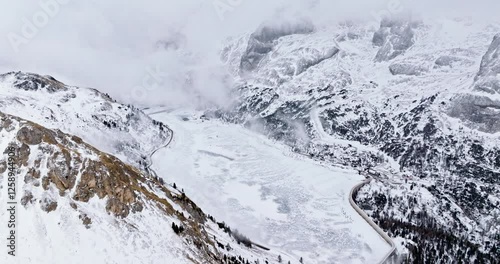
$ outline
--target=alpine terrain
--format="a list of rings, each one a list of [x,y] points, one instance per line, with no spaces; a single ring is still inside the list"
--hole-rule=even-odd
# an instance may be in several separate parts
[[[500,181],[500,24],[496,22],[479,22],[466,18],[431,20],[415,20],[386,18],[375,28],[370,25],[348,21],[339,25],[317,26],[307,20],[298,19],[280,23],[264,23],[252,33],[229,40],[221,55],[238,83],[232,93],[238,100],[229,108],[211,110],[206,116],[243,124],[247,127],[287,144],[297,153],[304,154],[315,160],[349,167],[357,170],[373,180],[358,190],[355,201],[394,239],[407,263],[497,263],[500,258]]]
[[[167,146],[174,133],[164,124],[154,120],[135,107],[118,104],[108,96],[93,89],[70,87],[49,76],[18,72],[1,75],[0,88],[0,147],[4,155],[0,160],[0,196],[2,201],[13,200],[17,202],[17,222],[10,216],[11,204],[1,203],[1,221],[17,223],[11,230],[15,232],[18,247],[10,249],[8,254],[1,254],[1,263],[89,263],[166,263],[223,263],[277,263],[278,256],[284,260],[280,253],[256,246],[247,238],[223,222],[204,212],[177,186],[164,183],[168,175],[160,176],[150,169],[151,164],[150,157],[154,150]],[[2,226],[2,236],[9,237],[11,233],[7,234]]]
[[[49,72],[32,73],[16,70],[31,60],[33,46],[50,51],[56,42],[42,42],[61,26],[57,19],[72,21],[71,10],[85,11],[85,2],[58,6],[46,28],[29,24],[39,35],[16,44],[25,50],[6,72],[0,75],[0,212],[1,263],[65,264],[69,263],[124,264],[148,263],[187,264],[299,264],[500,263],[500,22],[462,16],[452,17],[388,16],[375,24],[353,19],[328,24],[296,15],[284,20],[286,9],[279,9],[277,18],[264,22],[243,35],[228,19],[252,3],[241,1],[209,1],[226,13],[215,13],[231,33],[231,37],[216,45],[217,52],[209,53],[217,34],[196,30],[204,24],[174,23],[176,12],[128,10],[107,21],[106,15],[115,15],[116,5],[93,3],[104,11],[74,26],[78,28],[92,20],[97,26],[78,35],[64,26],[60,36],[68,36],[63,47],[80,57],[60,78]],[[158,71],[160,63],[142,79],[143,86],[122,87],[143,64],[161,61],[175,65],[164,72]],[[107,80],[99,90],[66,84],[58,80],[74,77],[81,82],[83,75]],[[181,20],[207,19],[201,10],[186,4],[188,12]],[[112,95],[141,93],[144,97],[122,102]],[[43,69],[47,60],[33,59],[25,69]],[[101,66],[84,74],[77,73],[86,65]],[[0,68],[10,67],[12,61],[1,58]],[[321,1],[312,1],[308,5],[312,10]],[[76,38],[80,50],[70,46]],[[180,107],[186,101],[193,105]],[[121,28],[124,17],[128,24]]]

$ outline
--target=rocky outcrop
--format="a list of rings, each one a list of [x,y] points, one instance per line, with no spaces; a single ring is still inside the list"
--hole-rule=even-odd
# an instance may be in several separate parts
[[[481,63],[479,71],[476,76],[475,79],[476,82],[475,89],[481,91],[491,94],[500,94],[500,34],[497,34],[490,45],[488,50],[483,57]]]
[[[459,95],[453,100],[453,103],[448,111],[448,115],[461,119],[469,126],[484,132],[493,133],[500,131],[500,101],[493,100],[486,96],[467,94]]]
[[[43,76],[36,74],[30,73],[14,72],[3,74],[0,75],[0,80],[3,80],[7,78],[14,78],[14,87],[28,91],[34,91],[42,89],[48,91],[49,93],[53,93],[59,91],[63,91],[67,90],[64,84],[60,82],[51,76]]]
[[[491,76],[495,76],[500,74],[500,33],[494,37],[492,42],[490,45],[488,50],[484,56],[483,56],[481,64],[480,69],[476,77],[476,80],[482,77]]]
[[[488,50],[483,57],[481,63],[479,71],[476,76],[473,88],[474,93],[469,93],[457,95],[453,99],[452,103],[447,112],[450,116],[458,118],[464,122],[468,126],[481,131],[489,133],[495,133],[500,131],[500,102],[496,97],[500,92],[500,34],[497,34],[490,45]]]
[[[392,75],[401,75],[416,76],[421,75],[427,72],[428,70],[426,67],[409,63],[394,63],[389,66],[389,69]]]
[[[288,21],[280,23],[274,23],[270,22],[262,24],[250,37],[248,41],[248,45],[246,51],[241,58],[240,69],[243,72],[253,71],[257,66],[262,58],[268,54],[273,48],[276,40],[282,37],[294,34],[306,34],[314,32],[314,25],[309,20],[299,20],[297,21]]]
[[[472,65],[474,62],[469,59],[457,56],[449,55],[445,55],[441,56],[435,60],[435,67],[448,67],[452,68],[458,65],[462,64],[468,66]]]
[[[91,146],[84,143],[79,138],[67,135],[59,131],[54,131],[30,122],[26,122],[0,113],[2,120],[1,126],[3,130],[17,123],[17,129],[16,138],[9,144],[17,149],[16,158],[19,164],[28,168],[24,178],[25,182],[40,187],[40,180],[43,189],[47,191],[53,186],[58,191],[60,196],[65,196],[74,193],[69,199],[75,201],[88,202],[92,197],[96,196],[101,199],[107,198],[107,209],[110,214],[124,218],[129,214],[131,207],[141,208],[135,204],[140,202],[135,191],[139,179],[145,181],[145,177],[136,169],[107,154],[101,152]],[[45,199],[41,202],[43,209],[49,212],[57,208],[56,202]],[[94,158],[84,157],[82,151],[93,154]],[[5,120],[16,120],[8,125]],[[45,168],[45,173],[41,173],[42,168]],[[36,155],[35,151],[43,154]],[[26,199],[33,200],[32,196]]]
[[[373,45],[380,48],[376,55],[375,60],[376,62],[387,61],[391,60],[402,54],[411,47],[414,43],[414,33],[413,28],[415,24],[401,20],[391,19],[383,19],[379,30],[375,32],[372,41]]]

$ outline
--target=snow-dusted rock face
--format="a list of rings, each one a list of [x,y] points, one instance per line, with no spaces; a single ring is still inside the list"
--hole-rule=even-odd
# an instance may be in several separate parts
[[[491,94],[500,94],[500,32],[494,38],[488,50],[483,57],[481,64],[480,69],[476,77],[476,82],[475,89],[481,91]]]
[[[271,51],[276,44],[275,41],[282,37],[295,34],[306,34],[314,32],[314,26],[310,21],[304,20],[300,20],[298,21],[290,21],[278,24],[272,23],[265,23],[258,28],[249,38],[245,54],[241,58],[240,68],[242,72],[251,71],[255,69],[263,58]]]
[[[279,43],[263,59],[252,75],[242,76],[235,92],[239,97],[231,111],[220,110],[208,113],[233,122],[240,122],[251,128],[288,143],[296,151],[333,164],[340,164],[364,170],[368,168],[375,171],[373,184],[360,190],[359,201],[395,236],[402,236],[406,241],[413,239],[427,256],[435,256],[432,247],[448,252],[450,262],[468,261],[475,258],[491,264],[500,255],[492,245],[499,242],[500,225],[495,215],[500,215],[500,172],[500,142],[498,136],[498,108],[495,95],[470,89],[481,66],[481,57],[491,43],[491,38],[500,31],[498,25],[472,24],[465,20],[456,19],[443,22],[451,28],[461,28],[460,32],[449,31],[440,25],[389,20],[384,21],[378,31],[372,31],[363,25],[350,24],[318,29],[306,36],[294,35],[279,39]],[[324,50],[330,47],[331,36],[356,36],[356,38],[341,37],[336,46],[339,50],[335,56],[310,67],[299,75],[289,75],[285,78],[275,78],[269,72],[278,72],[283,68],[291,67],[304,56],[294,50]],[[460,252],[443,239],[441,246],[432,243],[436,237],[426,235],[429,230],[436,230],[455,239],[463,239],[464,247]],[[227,60],[231,66],[241,58],[241,41],[233,41],[226,48]],[[489,77],[496,64],[483,58],[484,71]],[[419,252],[408,242],[412,260],[420,258]],[[486,58],[494,58],[496,48],[491,47]],[[407,209],[413,205],[417,206],[414,211]],[[264,63],[268,60],[282,64]],[[462,253],[468,250],[473,257]],[[402,233],[403,229],[413,231]],[[419,192],[412,191],[418,186]]]
[[[174,193],[154,179],[142,173],[135,168],[83,142],[80,138],[66,134],[58,130],[51,130],[34,123],[0,112],[0,146],[2,153],[9,148],[14,149],[13,156],[18,172],[14,177],[18,178],[18,193],[21,197],[22,208],[18,208],[18,214],[23,224],[19,231],[19,246],[26,248],[31,245],[34,249],[46,249],[46,259],[36,263],[62,263],[55,260],[63,257],[51,256],[49,248],[54,247],[64,250],[78,245],[78,236],[100,232],[104,228],[110,228],[118,233],[112,234],[107,233],[115,248],[103,247],[126,254],[128,250],[141,254],[140,243],[128,248],[123,240],[127,235],[122,231],[130,232],[141,239],[148,230],[163,233],[165,241],[158,240],[150,246],[158,247],[158,253],[150,252],[158,258],[172,256],[178,260],[177,254],[185,254],[206,263],[216,263],[217,249],[212,245],[208,234],[198,229],[198,225],[205,223],[206,219],[199,209],[179,198],[181,196]],[[74,228],[71,235],[60,239],[50,227],[52,223],[43,221],[47,215],[56,215],[60,225]],[[180,222],[186,229],[184,238],[200,244],[200,248],[184,246],[182,237],[175,235],[170,226],[171,222]],[[6,158],[0,157],[0,182],[4,190],[8,164]],[[26,260],[40,257],[35,251],[27,250],[17,257]],[[141,215],[158,214],[151,220],[157,227],[139,221]],[[119,258],[118,256],[104,254],[97,257],[98,262]],[[92,254],[83,246],[71,259],[78,261],[77,255]],[[49,242],[35,240],[36,232],[41,233],[48,229],[44,235]],[[93,239],[96,244],[104,242],[99,234]],[[192,216],[187,220],[175,207]],[[127,223],[119,218],[126,218],[130,227],[120,231],[115,229],[124,228]],[[107,217],[108,213],[117,218],[118,223]],[[1,197],[5,198],[6,192],[2,192]]]
[[[17,208],[17,220],[22,223],[16,232],[18,245],[16,260],[22,263],[52,264],[57,263],[86,263],[90,260],[96,263],[192,263],[197,264],[214,263],[241,263],[258,261],[276,263],[278,258],[272,253],[249,249],[239,243],[228,227],[207,215],[183,193],[165,184],[158,177],[149,175],[109,154],[105,153],[86,143],[80,138],[60,131],[46,128],[33,122],[0,112],[0,151],[5,154],[0,159],[0,201],[8,201],[7,191],[8,183],[15,182],[19,204]],[[6,202],[0,205],[0,218],[7,219]],[[12,263],[12,257],[3,253],[0,257],[1,263]],[[249,242],[240,236],[240,241]]]
[[[421,66],[408,63],[394,63],[389,66],[389,68],[390,72],[394,75],[415,75],[413,76],[421,75],[426,72],[427,72],[427,68]]]
[[[449,110],[450,116],[459,118],[469,126],[482,131],[490,133],[495,133],[500,132],[500,43],[500,34],[496,34],[487,51],[482,58],[481,64],[478,72],[474,79],[473,92],[459,95],[455,98],[453,103]]]
[[[456,65],[465,64],[469,66],[473,65],[475,63],[472,61],[458,56],[448,55],[444,55],[435,60],[435,67],[448,67],[452,68],[456,66]]]
[[[137,183],[138,178],[143,177],[138,170],[128,165],[109,155],[105,154],[86,144],[78,137],[66,135],[59,130],[50,130],[39,125],[0,113],[2,134],[2,144],[18,150],[16,159],[25,173],[24,182],[28,185],[41,188],[33,191],[39,194],[44,191],[48,191],[51,186],[56,187],[51,190],[56,191],[62,196],[72,193],[72,201],[87,202],[97,195],[100,199],[107,198],[106,209],[117,216],[126,217],[129,213],[142,210],[144,204],[138,200],[132,185]],[[27,186],[22,200],[27,201],[27,196],[31,197],[30,202],[38,201],[28,189],[31,186]],[[2,167],[7,168],[6,160],[2,159]],[[57,196],[52,202],[57,208]]]
[[[402,54],[412,46],[414,42],[414,34],[413,27],[415,27],[415,23],[410,23],[403,20],[384,19],[381,23],[380,29],[374,33],[373,37],[372,42],[374,46],[380,47],[374,60],[378,62],[383,61],[388,61],[393,59]]]
[[[450,116],[459,118],[465,122],[470,127],[489,133],[495,133],[500,132],[500,101],[492,99],[485,95],[464,94],[456,97],[449,111]]]
[[[154,150],[164,145],[169,136],[169,131],[165,125],[153,120],[133,106],[120,104],[108,96],[94,89],[72,87],[64,84],[49,76],[42,76],[35,74],[18,72],[0,75],[0,111],[10,114],[17,115],[28,120],[37,122],[47,127],[61,130],[78,136],[100,149],[109,153],[113,153],[126,162],[142,167],[146,166],[147,156]]]
[[[41,76],[34,74],[25,74],[19,72],[15,73],[10,73],[15,77],[12,81],[12,85],[13,87],[27,91],[45,90],[50,93],[54,93],[60,91],[67,91],[66,86],[62,83],[50,76]],[[9,74],[2,74],[1,77],[2,79],[7,78]]]
[[[500,33],[494,37],[492,42],[488,50],[484,56],[483,56],[479,71],[476,78],[477,79],[490,76],[495,77],[500,73]]]

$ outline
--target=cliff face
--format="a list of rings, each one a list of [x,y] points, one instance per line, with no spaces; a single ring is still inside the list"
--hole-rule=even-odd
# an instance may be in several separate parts
[[[498,74],[500,74],[500,33],[495,35],[487,51],[483,57],[481,62],[480,69],[476,77],[476,81],[477,80],[484,77],[498,77]],[[498,93],[500,93],[498,89],[494,90]]]
[[[458,95],[450,108],[449,113],[451,116],[459,118],[467,125],[485,132],[492,133],[496,133],[500,131],[500,117],[498,114],[500,111],[500,34],[496,34],[494,38],[485,54],[483,55],[479,69],[475,77],[472,91],[464,94]]]
[[[265,23],[258,28],[249,38],[246,50],[241,60],[240,69],[242,73],[248,72],[256,69],[263,58],[265,58],[268,53],[272,51],[274,46],[276,46],[276,42],[279,38],[296,34],[307,34],[314,31],[314,27],[311,22],[304,20],[298,21],[289,21],[277,24],[275,23]]]
[[[416,27],[415,23],[410,23],[404,20],[390,19],[384,19],[381,23],[379,30],[374,33],[372,41],[373,45],[380,48],[375,57],[375,61],[379,62],[391,60],[401,55],[413,45],[415,34],[413,28]]]

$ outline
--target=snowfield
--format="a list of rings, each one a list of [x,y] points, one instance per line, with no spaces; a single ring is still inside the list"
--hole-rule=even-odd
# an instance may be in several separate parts
[[[78,204],[93,221],[91,230],[86,229],[78,217],[78,213],[70,207],[69,202],[62,203],[62,198],[59,202],[58,210],[49,214],[38,208],[31,208],[27,210],[18,205],[18,226],[16,257],[11,257],[5,253],[7,249],[3,249],[0,259],[0,263],[13,264],[58,264],[67,263],[82,264],[86,263],[105,264],[127,264],[144,263],[157,264],[164,263],[165,258],[176,264],[191,264],[186,258],[186,246],[170,228],[171,220],[163,216],[159,210],[148,209],[140,215],[131,215],[125,222],[117,220],[114,216],[103,214],[106,206],[105,200],[94,199],[88,204]],[[2,224],[7,222],[5,203],[0,204]],[[7,237],[2,227],[0,234],[3,239]],[[2,189],[2,200],[5,193]]]
[[[170,184],[176,183],[178,189],[183,189],[190,198],[217,219],[224,220],[233,230],[237,229],[254,241],[275,250],[286,252],[295,259],[304,258],[305,263],[377,263],[390,250],[390,246],[365,222],[349,204],[348,196],[352,187],[365,178],[353,170],[333,167],[318,163],[294,153],[285,146],[237,125],[204,120],[197,113],[186,111],[169,111],[158,108],[148,110],[152,118],[165,123],[174,131],[173,141],[167,148],[159,150],[153,157],[153,169]]]

